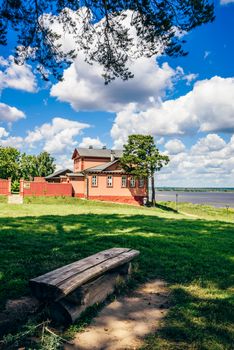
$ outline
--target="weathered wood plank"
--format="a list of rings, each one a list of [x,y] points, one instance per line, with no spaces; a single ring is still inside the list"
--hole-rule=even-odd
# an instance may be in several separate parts
[[[107,271],[113,269],[130,261],[135,257],[139,255],[139,252],[135,250],[130,250],[130,251],[122,253],[122,254],[118,256],[108,260],[104,261],[101,263],[88,269],[77,275],[72,276],[70,279],[66,280],[61,284],[57,286],[62,292],[64,296],[68,294],[73,290],[78,287],[87,282],[90,280],[102,275],[103,274]]]
[[[45,274],[32,279],[29,281],[36,282],[49,283],[52,285],[56,285],[62,280],[70,277],[74,272],[78,273],[83,271],[92,266],[100,263],[101,262],[116,256],[122,253],[131,250],[127,248],[113,248],[98,253],[88,257],[75,262],[59,268],[49,272]]]
[[[55,270],[42,276],[40,276],[34,279],[30,280],[30,286],[33,294],[39,299],[58,300],[62,298],[83,284],[91,280],[100,276],[107,271],[115,268],[128,262],[138,255],[140,255],[138,251],[125,248],[114,248],[99,253],[89,257]]]

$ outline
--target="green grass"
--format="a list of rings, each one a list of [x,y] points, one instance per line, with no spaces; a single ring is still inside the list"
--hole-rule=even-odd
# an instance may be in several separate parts
[[[90,202],[69,198],[30,198],[25,205],[8,205],[0,200],[0,305],[2,309],[7,298],[15,298],[29,293],[28,284],[29,279],[58,267],[111,247],[128,247],[139,249],[141,253],[135,264],[137,268],[134,274],[134,279],[136,283],[155,278],[164,278],[172,292],[170,310],[159,332],[146,338],[144,350],[165,349],[169,350],[180,349],[205,349],[210,350],[233,349],[234,340],[233,323],[234,319],[233,304],[234,239],[233,210],[227,216],[225,211],[208,207],[179,204],[183,214],[174,212],[172,203],[166,206],[164,202],[160,208],[142,208],[106,203]]]

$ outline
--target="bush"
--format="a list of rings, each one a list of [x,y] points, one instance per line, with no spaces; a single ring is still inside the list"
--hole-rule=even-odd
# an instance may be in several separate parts
[[[14,180],[11,185],[11,191],[14,192],[19,192],[20,190],[20,182],[18,180]]]

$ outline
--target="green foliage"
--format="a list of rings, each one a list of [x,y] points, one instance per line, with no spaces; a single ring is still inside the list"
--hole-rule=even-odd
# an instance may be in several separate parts
[[[24,153],[22,153],[20,159],[20,178],[22,178],[26,180],[31,180],[36,176],[38,171],[37,168],[37,157],[34,155],[28,155]]]
[[[54,158],[50,156],[50,154],[46,152],[42,152],[38,155],[28,155],[24,153],[21,154],[18,150],[12,147],[0,147],[0,178],[5,179],[11,177],[13,187],[13,191],[15,191],[15,186],[17,189],[17,182],[21,178],[28,180],[32,180],[36,176],[41,176],[43,177],[49,175],[54,172],[55,168]]]
[[[3,0],[0,9],[0,44],[6,45],[7,41],[9,28],[17,32],[16,53],[16,62],[21,64],[28,60],[37,64],[37,68],[44,78],[48,80],[48,75],[53,74],[56,78],[61,79],[63,69],[69,65],[82,50],[88,63],[97,62],[104,68],[104,76],[106,84],[118,76],[125,80],[134,76],[129,69],[129,63],[132,58],[144,56],[150,57],[163,51],[170,56],[186,55],[181,46],[186,42],[177,33],[187,32],[205,23],[211,22],[214,18],[214,6],[212,0],[176,0],[172,1],[150,0],[137,0],[131,1],[113,0],[87,0],[83,1],[73,0],[52,0],[48,1],[42,0],[33,1],[23,0],[12,1]],[[63,34],[53,31],[54,16],[59,16],[60,24],[64,31],[72,36],[76,44],[75,48],[65,53],[59,40]],[[69,9],[74,10],[82,23],[79,27]],[[129,15],[131,30],[123,23],[127,21],[127,10]],[[46,14],[52,14],[46,17],[47,27],[41,19]],[[131,32],[135,33],[135,45]],[[101,25],[96,23],[101,21]]]
[[[230,216],[227,217],[224,210],[215,208],[213,213],[208,207],[196,206],[192,212],[193,205],[183,204],[183,212],[198,215],[195,217],[167,210],[166,202],[162,208],[141,208],[124,205],[86,201],[72,198],[67,202],[61,198],[43,198],[42,201],[36,197],[31,203],[18,206],[8,206],[0,202],[0,299],[2,309],[7,299],[29,294],[28,280],[32,278],[105,249],[116,247],[128,247],[140,250],[140,255],[134,263],[138,265],[138,269],[133,272],[134,283],[161,278],[167,282],[171,292],[171,302],[168,314],[159,332],[150,336],[145,342],[144,350],[164,349],[171,350],[209,350],[218,349],[225,350],[232,349],[234,337],[232,326],[233,322],[233,275],[234,263],[232,258],[234,246],[233,232],[234,210],[230,210]],[[76,331],[75,324],[71,330]]]
[[[45,152],[41,152],[36,158],[36,168],[37,166],[36,176],[39,176],[44,177],[53,173],[55,169],[54,158],[50,156],[50,154],[49,153],[44,151]]]
[[[144,135],[137,134],[128,136],[128,142],[124,146],[123,155],[121,159],[121,163],[123,167],[126,172],[138,177],[151,178],[152,196],[152,202],[156,201],[155,200],[154,175],[156,171],[160,171],[163,166],[169,162],[169,157],[160,153],[155,144],[153,137],[149,135]]]
[[[18,180],[14,180],[11,184],[11,191],[14,192],[19,192],[20,190],[20,182]]]
[[[4,147],[0,146],[0,178],[5,179],[9,178],[10,176],[13,181],[19,178],[20,173],[19,170],[20,152],[16,149],[12,147]]]

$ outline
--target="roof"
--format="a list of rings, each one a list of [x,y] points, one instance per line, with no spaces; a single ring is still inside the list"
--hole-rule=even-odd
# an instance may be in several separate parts
[[[101,173],[99,172],[108,173],[124,173],[126,172],[122,169],[108,170],[109,167],[119,161],[118,159],[113,160],[115,161],[105,163],[97,166],[86,169],[82,172],[87,173]]]
[[[82,177],[85,175],[81,172],[75,173],[71,172],[73,173],[69,173],[68,176],[75,177]]]
[[[95,166],[95,167],[88,168],[83,171],[86,172],[93,172],[93,171],[97,172],[101,172],[108,168],[109,167],[117,162],[119,160],[114,159],[116,160],[109,162]]]
[[[67,173],[71,173],[73,172],[69,169],[61,169],[57,171],[56,171],[53,173],[45,177],[45,179],[49,179],[61,176],[62,175]]]
[[[74,157],[76,152],[82,157],[96,157],[107,158],[111,158],[111,153],[113,153],[115,158],[120,158],[122,155],[123,151],[121,150],[102,149],[86,148],[76,148],[73,154],[73,159]]]

